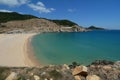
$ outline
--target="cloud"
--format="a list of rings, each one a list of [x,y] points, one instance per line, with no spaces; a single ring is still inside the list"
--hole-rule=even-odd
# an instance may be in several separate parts
[[[68,9],[68,12],[74,12],[74,9]]]
[[[0,9],[0,12],[10,12],[8,13],[12,12],[13,12],[13,11],[2,9]]]
[[[0,4],[5,5],[12,6],[16,6],[20,5],[25,4],[30,1],[28,0],[0,0]]]
[[[37,4],[33,4],[33,3],[27,5],[35,11],[38,11],[40,13],[49,13],[55,10],[54,8],[46,8],[46,6],[41,2],[37,2]]]

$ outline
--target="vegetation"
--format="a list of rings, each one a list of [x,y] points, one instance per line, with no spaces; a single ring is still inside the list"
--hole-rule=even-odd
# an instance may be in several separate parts
[[[55,23],[59,25],[66,26],[72,26],[77,25],[77,24],[71,21],[67,20],[50,20],[53,21]]]
[[[26,15],[20,14],[16,12],[10,12],[12,13],[4,12],[0,12],[0,23],[11,21],[18,20],[25,20],[34,18],[38,18],[38,17],[31,15]],[[59,25],[63,26],[67,26],[71,27],[72,26],[77,25],[77,24],[71,21],[67,20],[50,20],[45,18],[41,18],[39,19],[43,19],[51,21]]]
[[[9,21],[18,20],[25,20],[34,18],[38,18],[37,17],[30,15],[25,15],[14,12],[10,13],[6,12],[0,12],[0,23]]]

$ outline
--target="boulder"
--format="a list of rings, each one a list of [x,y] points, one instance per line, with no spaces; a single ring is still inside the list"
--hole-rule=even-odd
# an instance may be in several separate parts
[[[99,77],[96,75],[88,75],[86,78],[86,80],[101,80],[100,77]]]
[[[80,76],[74,76],[75,80],[81,80]]]
[[[86,77],[88,73],[88,70],[86,66],[84,66],[80,65],[82,66],[78,66],[73,69],[72,73],[75,77],[75,75],[80,75]]]
[[[111,70],[112,68],[112,67],[108,65],[104,65],[106,66],[103,66],[103,69],[107,70]]]
[[[63,67],[65,69],[70,69],[68,65],[66,64],[64,64]]]
[[[50,80],[53,80],[53,78],[50,78]]]
[[[19,76],[18,77],[18,73],[12,72],[11,73],[5,80],[18,80]]]
[[[36,80],[40,80],[40,77],[36,75],[34,75],[34,79]]]

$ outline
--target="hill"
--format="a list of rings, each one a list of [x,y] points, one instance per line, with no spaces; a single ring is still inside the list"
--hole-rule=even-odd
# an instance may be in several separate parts
[[[31,15],[27,15],[21,14],[14,12],[10,13],[6,12],[0,12],[0,33],[16,33],[20,32],[18,33],[25,32],[79,32],[87,30],[81,27],[75,23],[71,21],[67,20],[52,20],[43,18],[39,18],[35,16]]]
[[[77,25],[77,24],[69,20],[50,20],[52,21],[59,25],[68,26],[72,26]]]
[[[18,14],[20,13],[14,12],[9,13],[7,12],[0,12],[0,23],[5,22],[12,21],[21,20],[25,20],[34,18],[38,18],[38,17],[30,15]]]
[[[103,28],[98,27],[94,26],[91,26],[86,29],[93,30],[106,30]]]

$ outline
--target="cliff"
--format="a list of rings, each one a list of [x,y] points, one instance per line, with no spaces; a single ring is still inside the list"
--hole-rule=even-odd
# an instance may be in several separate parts
[[[42,67],[13,67],[0,67],[0,80],[120,80],[120,61],[114,62],[103,60],[98,60],[89,65],[88,66],[80,65],[74,62],[73,63],[72,65],[65,65],[67,64],[61,65],[50,65]]]
[[[86,30],[86,29],[81,27],[75,23],[71,21],[67,20],[51,20],[43,18],[39,18],[31,15],[26,15],[20,14],[15,12],[11,13],[0,12],[0,33],[18,33],[25,32],[23,33],[30,32],[81,32]]]

